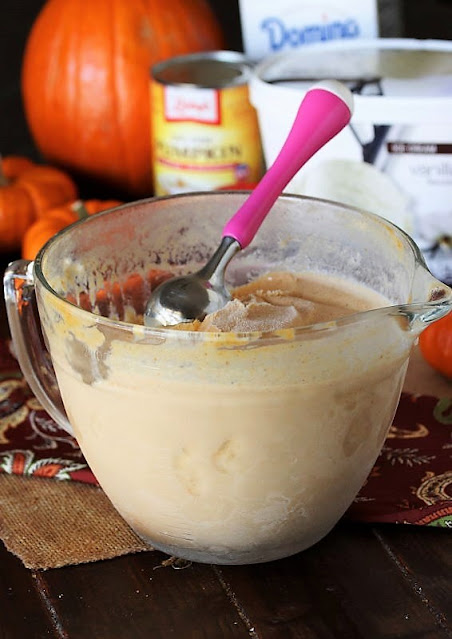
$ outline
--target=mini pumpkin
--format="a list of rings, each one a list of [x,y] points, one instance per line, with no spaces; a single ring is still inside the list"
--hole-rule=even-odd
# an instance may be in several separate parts
[[[87,201],[76,200],[50,210],[43,216],[34,222],[25,232],[22,243],[22,258],[30,260],[34,260],[37,254],[44,244],[59,231],[76,221],[83,218],[96,213],[119,206],[122,202],[115,200],[85,200]]]
[[[64,203],[77,197],[77,187],[71,178],[63,171],[53,167],[34,164],[31,160],[21,156],[7,156],[0,161],[0,250],[11,252],[20,249],[22,239],[26,231],[32,223],[49,209]]]
[[[426,361],[435,369],[441,373],[447,378],[452,379],[452,312],[449,312],[446,316],[435,322],[426,328],[421,334],[419,340],[419,347]]]

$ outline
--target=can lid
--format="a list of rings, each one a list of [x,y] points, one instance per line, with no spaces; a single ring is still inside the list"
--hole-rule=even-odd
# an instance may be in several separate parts
[[[219,89],[246,84],[250,79],[252,71],[252,66],[250,62],[243,54],[232,51],[209,51],[211,52],[198,53],[174,57],[154,65],[151,70],[151,75],[154,80],[165,85]]]

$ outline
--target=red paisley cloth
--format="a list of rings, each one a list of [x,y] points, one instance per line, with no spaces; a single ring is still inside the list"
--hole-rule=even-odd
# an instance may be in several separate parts
[[[365,484],[346,514],[347,518],[357,521],[417,524],[452,528],[452,398],[439,398],[403,393],[393,423],[381,453]],[[59,427],[37,402],[23,378],[16,360],[11,351],[9,342],[0,340],[0,472],[98,484],[87,464],[75,440]]]
[[[11,474],[38,476],[63,480],[72,480],[95,484],[97,481],[87,464],[75,439],[59,427],[56,423],[44,410],[34,396],[23,378],[18,364],[10,349],[11,345],[10,341],[0,340],[0,472]]]

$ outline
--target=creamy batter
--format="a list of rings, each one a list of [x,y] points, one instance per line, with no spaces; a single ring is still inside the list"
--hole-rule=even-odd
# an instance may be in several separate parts
[[[302,275],[296,275],[289,272],[278,272],[265,275],[245,285],[235,288],[232,293],[233,300],[222,309],[209,315],[201,322],[196,322],[177,326],[181,330],[187,330],[231,332],[274,331],[287,328],[303,327],[316,323],[332,321],[342,317],[388,304],[387,300],[376,298],[375,294],[351,283],[311,273]]]
[[[335,325],[336,318],[390,304],[385,298],[357,284],[327,276],[274,273],[237,290],[230,308],[212,315],[201,324],[150,335],[143,326],[128,332],[87,320],[80,310],[79,323],[64,316],[66,305],[45,291],[42,322],[48,339],[61,393],[78,441],[90,465],[113,504],[140,535],[160,550],[190,559],[223,563],[248,563],[284,557],[310,546],[326,534],[348,507],[370,471],[381,448],[397,404],[411,342],[397,318],[388,315]],[[293,327],[326,321],[314,330],[301,330]]]

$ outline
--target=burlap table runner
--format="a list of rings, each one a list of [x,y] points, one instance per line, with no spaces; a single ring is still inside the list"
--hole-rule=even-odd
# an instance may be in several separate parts
[[[91,485],[73,481],[57,481],[46,479],[4,474],[0,476],[0,536],[8,550],[20,558],[27,568],[44,569],[111,558],[148,549],[117,513],[101,489]]]
[[[7,342],[0,340],[0,537],[8,549],[22,560],[26,568],[45,569],[106,559],[150,549],[141,541],[116,512],[96,482],[75,442],[59,431],[53,421],[39,406],[24,382]],[[383,521],[452,527],[452,469],[450,444],[452,433],[452,385],[429,368],[416,351],[411,361],[403,396],[386,445],[371,475],[346,516],[357,521]],[[394,489],[398,484],[401,490],[399,496]]]

